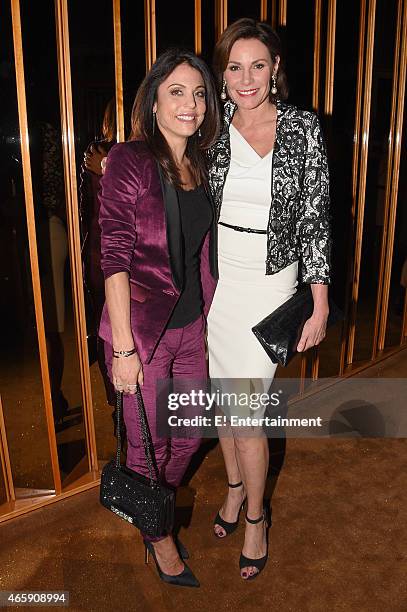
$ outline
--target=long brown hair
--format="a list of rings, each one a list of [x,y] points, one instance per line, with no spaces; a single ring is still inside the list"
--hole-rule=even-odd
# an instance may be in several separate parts
[[[263,43],[267,48],[270,54],[272,61],[276,62],[276,56],[280,56],[280,61],[277,75],[276,84],[278,92],[274,95],[270,92],[269,96],[270,102],[275,104],[278,99],[284,100],[287,99],[289,91],[281,42],[279,37],[275,31],[265,22],[260,22],[250,18],[242,18],[233,23],[225,29],[215,47],[214,54],[214,69],[218,82],[220,88],[222,85],[224,72],[227,66],[232,48],[235,42],[240,39],[256,39]]]
[[[102,129],[102,133],[104,140],[108,142],[112,142],[116,141],[116,110],[115,97],[111,98],[106,107],[103,120]]]
[[[206,111],[204,120],[200,127],[201,136],[196,133],[188,138],[186,153],[191,165],[191,170],[198,185],[206,181],[207,174],[204,153],[215,141],[219,132],[220,124],[220,112],[215,83],[205,62],[190,51],[176,48],[170,48],[160,55],[144,79],[139,88],[134,102],[131,119],[131,131],[130,140],[141,139],[145,141],[160,164],[166,178],[177,188],[181,188],[182,184],[180,175],[169,145],[157,126],[153,129],[153,107],[156,100],[158,87],[173,71],[179,65],[185,63],[199,71],[203,79],[206,95]]]

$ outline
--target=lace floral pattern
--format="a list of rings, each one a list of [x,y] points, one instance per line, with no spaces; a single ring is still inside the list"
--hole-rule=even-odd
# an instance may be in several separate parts
[[[324,139],[318,118],[315,113],[305,111],[278,101],[277,106],[277,126],[273,157],[271,202],[267,232],[267,251],[265,265],[265,274],[274,274],[295,261],[300,260],[300,277],[304,283],[330,284],[330,266],[331,240],[329,206],[329,173]],[[231,155],[229,129],[236,106],[233,102],[229,101],[225,104],[224,127],[218,140],[208,153],[209,161],[209,179],[219,218],[224,186],[229,169]]]

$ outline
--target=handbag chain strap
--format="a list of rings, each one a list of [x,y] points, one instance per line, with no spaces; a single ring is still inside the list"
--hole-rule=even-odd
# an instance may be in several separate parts
[[[149,475],[151,487],[158,487],[159,474],[157,465],[154,454],[151,434],[147,420],[143,401],[139,385],[137,385],[136,394],[138,412],[139,416],[141,437],[144,449]],[[116,461],[116,467],[120,468],[121,446],[121,427],[120,429],[123,407],[123,392],[116,391],[116,432],[117,438]]]

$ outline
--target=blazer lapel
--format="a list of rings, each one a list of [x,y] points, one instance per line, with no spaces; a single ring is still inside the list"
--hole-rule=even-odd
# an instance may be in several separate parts
[[[183,241],[178,196],[175,188],[164,177],[160,164],[157,162],[163,196],[165,212],[166,222],[167,240],[169,253],[171,272],[174,283],[177,289],[182,290],[184,279],[184,264]]]
[[[208,184],[204,183],[204,189],[207,196],[211,205],[212,210],[213,214],[213,219],[210,231],[209,258],[210,264],[210,268],[212,275],[215,279],[218,279],[218,249],[217,226],[217,211],[215,202]]]

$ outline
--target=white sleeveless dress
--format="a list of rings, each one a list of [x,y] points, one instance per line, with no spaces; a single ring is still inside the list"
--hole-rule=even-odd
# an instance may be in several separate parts
[[[275,274],[266,276],[267,235],[242,232],[218,225],[218,250],[219,279],[208,318],[209,373],[212,379],[229,378],[264,379],[269,381],[273,378],[277,366],[273,364],[251,330],[253,326],[287,300],[296,292],[298,269],[297,261]],[[259,229],[267,229],[270,207],[272,150],[262,159],[235,127],[230,125],[231,163],[224,188],[220,221],[234,225]]]

